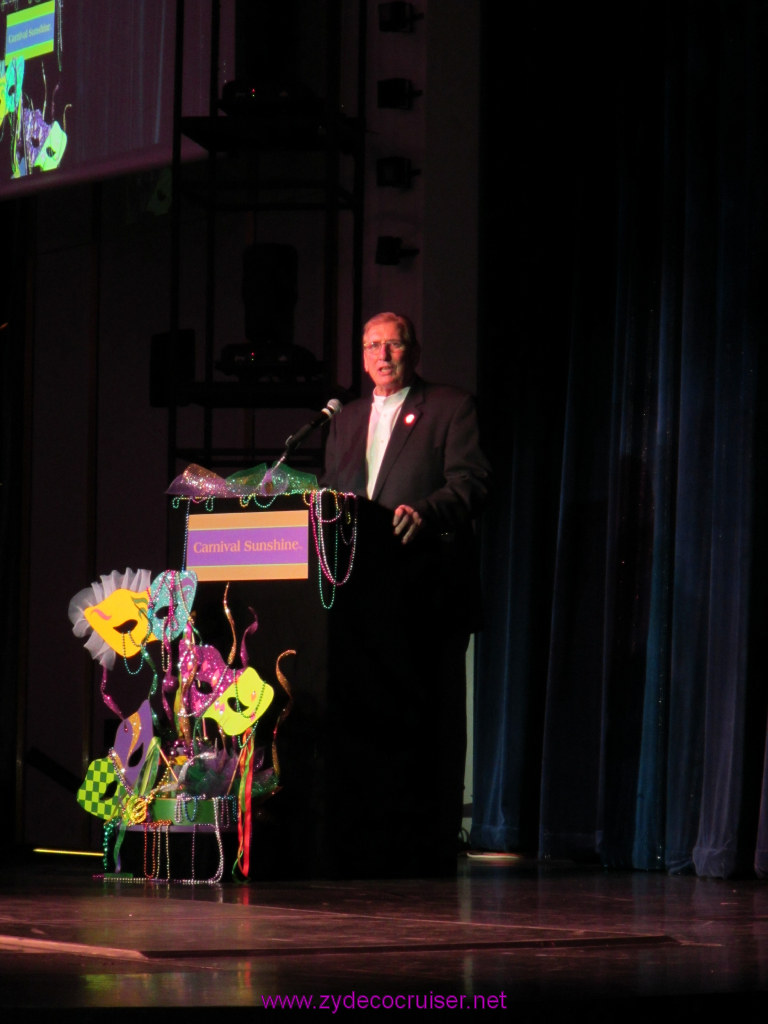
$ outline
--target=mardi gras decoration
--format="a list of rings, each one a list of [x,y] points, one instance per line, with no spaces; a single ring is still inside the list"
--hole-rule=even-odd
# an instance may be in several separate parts
[[[202,642],[195,628],[194,602],[198,583],[194,572],[167,570],[152,579],[150,571],[128,569],[107,574],[74,596],[68,609],[75,636],[86,638],[85,647],[102,668],[102,693],[106,704],[121,717],[109,755],[92,761],[77,795],[78,804],[105,823],[105,873],[111,853],[118,874],[120,849],[127,828],[145,829],[145,877],[160,881],[162,856],[165,850],[166,881],[170,881],[168,831],[176,823],[215,830],[221,861],[212,879],[177,881],[216,883],[222,878],[223,852],[220,829],[237,824],[238,852],[233,874],[248,877],[253,807],[280,790],[276,732],[292,706],[290,687],[279,663],[291,650],[279,655],[275,668],[278,685],[286,699],[272,728],[271,749],[256,740],[259,722],[272,706],[277,692],[248,662],[247,638],[259,627],[255,612],[239,643],[240,666],[234,665],[239,649],[225,588],[222,606],[234,639],[226,660],[219,650]],[[132,677],[148,664],[152,677],[149,693],[133,713],[124,717],[106,691],[107,675],[118,662],[118,654]],[[162,679],[162,710],[151,707],[160,674],[149,647],[159,652]],[[209,821],[203,821],[201,808],[210,804]],[[267,764],[267,749],[271,751],[271,766]],[[138,657],[139,670],[130,667]]]
[[[252,667],[243,670],[223,692],[203,713],[203,718],[211,720],[217,724],[221,732],[229,736],[240,736],[255,724],[272,702],[274,695],[274,689],[262,680]]]
[[[166,492],[172,496],[197,500],[216,498],[239,498],[241,505],[246,506],[251,499],[255,501],[259,498],[273,499],[277,496],[289,494],[300,495],[317,489],[317,479],[313,474],[293,469],[285,465],[272,467],[262,464],[246,470],[238,471],[225,478],[195,464],[190,464],[170,485]]]
[[[63,125],[55,119],[54,108],[55,98],[59,85],[54,89],[49,122],[48,117],[48,85],[45,73],[45,67],[41,64],[40,69],[44,91],[43,103],[40,108],[33,107],[31,100],[25,96],[22,106],[21,128],[17,140],[16,162],[21,175],[31,173],[31,170],[42,171],[52,171],[60,165],[67,144],[66,121],[66,114],[71,104],[65,106],[63,114]]]
[[[76,637],[88,636],[85,646],[93,658],[107,669],[113,668],[118,653],[127,659],[140,653],[143,645],[153,638],[148,612],[151,574],[148,570],[127,569],[122,573],[115,571],[77,593],[69,603],[69,616]]]
[[[110,759],[102,757],[95,760],[89,765],[86,776],[77,793],[77,802],[89,813],[108,821],[118,817],[127,800],[127,792],[121,784],[115,768]]]
[[[93,761],[76,798],[83,808],[104,822],[106,874],[110,858],[119,874],[120,848],[127,829],[144,828],[145,878],[169,882],[169,831],[176,826],[192,827],[193,863],[195,829],[213,829],[220,854],[219,868],[205,884],[220,882],[223,869],[222,828],[237,828],[238,848],[232,875],[248,878],[254,808],[281,790],[277,732],[290,712],[294,698],[281,662],[295,651],[285,650],[275,659],[274,680],[265,680],[249,662],[247,641],[259,627],[254,611],[239,640],[227,601],[229,584],[223,589],[222,610],[233,634],[230,649],[226,654],[200,637],[194,609],[199,579],[186,565],[190,506],[203,503],[209,513],[218,499],[235,499],[243,509],[252,502],[262,510],[280,495],[300,495],[307,508],[317,555],[322,606],[330,608],[336,588],[349,580],[355,556],[357,533],[356,497],[318,489],[315,477],[280,464],[256,466],[224,478],[193,463],[167,488],[174,507],[188,506],[182,569],[167,569],[153,578],[149,569],[113,571],[74,595],[68,608],[73,631],[102,670],[102,699],[120,719],[109,755]],[[108,675],[120,662],[135,682],[147,668],[151,677],[147,693],[138,694],[134,712],[124,716],[107,690]],[[0,77],[0,97],[8,110],[19,109],[14,75],[24,74],[21,66]],[[30,119],[26,128],[29,139],[42,125]],[[272,724],[266,736],[259,733],[266,719]],[[173,881],[201,882],[194,878]]]
[[[118,652],[128,667],[128,661],[141,654],[140,668],[146,657],[146,644],[157,639],[153,634],[149,614],[151,571],[126,569],[122,574],[116,570],[77,593],[69,603],[69,616],[76,637],[87,637],[85,646],[91,655],[102,667],[101,689],[103,698],[108,707],[120,717],[125,717],[107,691],[108,672],[114,667]]]
[[[0,60],[0,139],[7,140],[2,152],[8,151],[10,158],[10,177],[16,179],[55,170],[60,166],[67,146],[66,114],[73,104],[67,103],[58,119],[55,110],[56,94],[62,86],[62,0],[53,0],[46,4],[45,18],[33,24],[29,12],[20,11],[8,12],[5,44],[5,60]],[[59,76],[50,100],[46,68]],[[3,1],[1,8],[19,7],[18,3],[10,4]]]
[[[153,737],[153,719],[149,700],[145,700],[136,712],[123,721],[117,731],[112,751],[112,755],[118,769],[122,774],[127,784],[135,785],[147,759],[150,744]]]

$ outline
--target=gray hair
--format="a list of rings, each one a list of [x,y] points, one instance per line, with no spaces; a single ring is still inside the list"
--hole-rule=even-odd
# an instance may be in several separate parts
[[[401,339],[409,348],[418,346],[418,342],[414,326],[410,318],[403,314],[392,312],[383,312],[375,315],[366,322],[363,328],[363,341],[370,328],[383,323],[392,323],[396,324],[399,335]]]

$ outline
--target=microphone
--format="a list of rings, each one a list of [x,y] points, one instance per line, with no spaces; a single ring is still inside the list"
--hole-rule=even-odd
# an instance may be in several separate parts
[[[306,424],[295,433],[288,437],[285,443],[285,451],[287,455],[294,449],[313,431],[327,422],[342,409],[342,402],[332,397],[327,404],[313,420]]]

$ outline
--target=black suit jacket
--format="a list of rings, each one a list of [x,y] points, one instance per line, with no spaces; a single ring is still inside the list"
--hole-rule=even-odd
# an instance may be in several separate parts
[[[490,467],[480,447],[475,403],[471,396],[455,387],[429,384],[417,377],[412,383],[388,443],[371,501],[382,509],[393,510],[403,503],[414,507],[424,519],[425,528],[411,545],[391,542],[392,518],[390,513],[380,525],[368,527],[378,531],[379,557],[382,573],[397,574],[425,609],[432,608],[437,619],[447,625],[476,629],[479,624],[480,590],[475,555],[472,522],[483,506],[489,490]],[[331,421],[321,485],[366,497],[366,447],[371,398],[351,402]]]
[[[406,503],[417,509],[429,527],[441,533],[454,532],[466,526],[480,511],[488,493],[490,467],[480,448],[477,418],[473,399],[463,391],[449,386],[429,384],[417,377],[412,384],[390,438],[372,496],[373,501],[391,510]],[[366,448],[371,399],[360,399],[348,405],[331,421],[322,480],[324,486],[365,496],[366,492]]]

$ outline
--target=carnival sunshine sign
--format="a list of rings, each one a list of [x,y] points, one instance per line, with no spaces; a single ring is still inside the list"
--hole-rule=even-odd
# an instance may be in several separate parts
[[[188,518],[187,568],[195,572],[199,581],[267,580],[308,579],[309,511],[305,510],[190,514]]]

